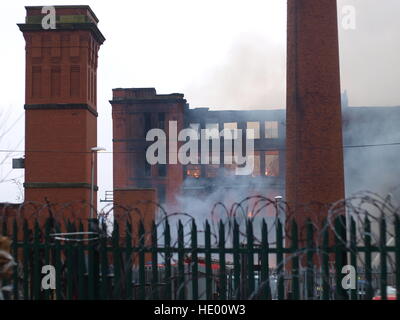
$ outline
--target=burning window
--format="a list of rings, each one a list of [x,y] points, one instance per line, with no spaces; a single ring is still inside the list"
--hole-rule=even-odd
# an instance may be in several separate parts
[[[186,176],[189,177],[197,179],[201,177],[201,167],[200,165],[196,165],[190,164],[186,166]]]
[[[266,152],[265,153],[265,175],[268,176],[275,176],[273,177],[279,176],[279,152],[277,151],[268,151]]]
[[[278,122],[276,121],[265,121],[265,138],[270,139],[275,139],[279,137],[278,130]]]
[[[247,129],[253,130],[254,132],[254,139],[259,139],[260,137],[260,122],[256,121],[258,122],[247,122]]]

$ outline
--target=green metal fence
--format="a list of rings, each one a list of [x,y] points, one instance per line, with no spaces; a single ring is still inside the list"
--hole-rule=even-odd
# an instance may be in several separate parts
[[[265,220],[255,223],[251,219],[240,225],[235,221],[216,223],[217,233],[207,220],[201,228],[193,221],[188,224],[177,222],[177,232],[171,232],[171,226],[168,220],[156,224],[146,233],[143,223],[139,224],[136,235],[129,221],[120,226],[115,221],[111,235],[107,235],[105,223],[100,228],[92,227],[87,231],[82,222],[61,224],[50,218],[41,226],[38,221],[31,222],[3,221],[1,232],[13,240],[12,252],[18,264],[14,268],[12,278],[3,284],[11,285],[12,291],[3,294],[6,299],[62,300],[67,299],[284,299],[372,299],[377,289],[381,289],[381,299],[388,299],[386,287],[390,285],[400,289],[400,219],[395,215],[389,219],[394,231],[394,242],[387,244],[387,218],[378,220],[380,236],[378,242],[371,238],[371,220],[366,216],[361,229],[352,218],[345,227],[343,217],[338,217],[330,223],[325,223],[319,228],[309,221],[305,227],[305,239],[300,239],[300,229],[294,219],[284,225],[278,218],[274,226],[275,242],[271,242],[268,233],[271,229]],[[364,287],[344,291],[342,267],[347,264],[354,266],[357,273],[357,283],[362,282]],[[47,264],[55,267],[55,289],[43,289],[44,275],[41,268]],[[255,229],[260,237],[255,237]],[[397,300],[400,295],[397,289]]]

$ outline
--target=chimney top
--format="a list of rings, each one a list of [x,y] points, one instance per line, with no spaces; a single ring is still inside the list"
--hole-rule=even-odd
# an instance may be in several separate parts
[[[67,31],[76,30],[90,30],[100,45],[106,40],[104,36],[97,27],[98,19],[92,10],[88,5],[60,5],[58,6],[47,6],[48,7],[55,7],[56,30],[51,30],[49,31],[69,30]],[[25,8],[27,13],[24,23],[17,24],[19,28],[22,32],[40,31],[44,31],[48,32],[48,30],[43,29],[42,22],[43,18],[48,14],[48,10],[42,13],[42,9],[46,7],[46,6],[26,6]]]

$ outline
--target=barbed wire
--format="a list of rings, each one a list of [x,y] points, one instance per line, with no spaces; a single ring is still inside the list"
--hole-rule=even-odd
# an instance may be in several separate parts
[[[119,221],[120,241],[129,236],[137,243],[144,243],[149,246],[148,238],[152,235],[153,230],[146,230],[142,236],[138,236],[138,222],[147,219],[142,206],[150,206],[156,211],[154,226],[157,233],[157,245],[163,247],[166,234],[166,223],[170,225],[171,248],[176,248],[179,243],[178,234],[179,224],[183,234],[183,248],[191,248],[192,225],[196,223],[198,238],[198,248],[205,248],[204,242],[207,222],[210,226],[211,247],[218,247],[220,227],[224,226],[225,248],[233,248],[234,244],[233,238],[235,226],[238,227],[240,244],[246,245],[248,223],[254,226],[254,243],[256,247],[263,244],[263,239],[260,238],[262,221],[268,226],[268,247],[276,247],[277,243],[276,232],[279,220],[282,224],[285,247],[293,240],[290,229],[294,221],[305,220],[304,216],[299,217],[299,213],[309,212],[315,215],[323,215],[324,219],[310,219],[313,230],[313,247],[301,246],[298,250],[285,255],[281,262],[270,260],[268,267],[277,279],[286,277],[288,267],[292,265],[294,258],[298,260],[300,270],[307,272],[310,267],[306,258],[311,253],[315,262],[311,267],[314,273],[316,266],[321,266],[323,257],[332,253],[324,250],[321,244],[326,233],[330,234],[337,242],[345,247],[348,254],[355,254],[357,266],[364,270],[366,266],[366,256],[357,251],[357,244],[364,242],[366,235],[370,237],[372,246],[381,246],[380,222],[386,221],[385,236],[389,244],[395,236],[394,219],[399,217],[400,208],[395,205],[390,196],[384,197],[368,191],[363,191],[329,205],[315,202],[294,207],[284,201],[278,201],[260,195],[247,197],[240,201],[227,205],[220,201],[213,205],[208,214],[201,218],[187,212],[169,211],[155,201],[140,201],[131,206],[121,206],[117,204],[108,204],[98,215],[101,225],[106,229],[111,228],[111,233],[99,231],[100,237],[110,242],[112,238],[114,221]],[[11,207],[17,214],[12,216],[5,205],[0,212],[0,221],[15,218],[20,223],[34,219],[44,221],[51,216],[60,231],[62,224],[82,223],[82,213],[88,212],[90,204],[80,201],[63,204],[47,203],[31,202]],[[343,225],[348,235],[352,222],[356,227],[356,243],[352,243],[353,239],[337,231],[337,217],[344,217]],[[192,262],[190,253],[184,253],[185,266],[185,284],[180,283],[179,291],[192,279],[191,268]],[[138,263],[138,255],[132,255],[125,260],[120,252],[124,272]],[[164,253],[157,253],[162,262],[169,259],[171,264],[176,266],[180,261],[175,251],[168,256]],[[270,282],[269,278],[265,281],[259,281],[258,288],[249,294],[250,299],[257,298]],[[388,253],[386,258],[390,270],[395,270],[396,266],[393,254]],[[303,224],[299,224],[299,243],[306,241],[304,234],[307,227]],[[372,268],[376,267],[381,253],[375,251],[372,255]],[[232,265],[233,253],[225,253],[227,266]],[[220,265],[213,252],[210,256],[213,263]],[[253,256],[260,261],[260,251],[256,250]],[[366,233],[366,222],[371,224],[370,233]],[[218,280],[218,273],[212,275],[214,281]],[[136,228],[123,228],[128,223]],[[179,276],[172,276],[171,280],[179,279]],[[78,234],[78,227],[71,232]],[[323,275],[318,279],[323,280]],[[43,227],[41,233],[43,238]],[[204,259],[200,254],[199,258]]]

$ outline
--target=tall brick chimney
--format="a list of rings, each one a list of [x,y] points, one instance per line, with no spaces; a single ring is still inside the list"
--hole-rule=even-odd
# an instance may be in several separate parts
[[[344,180],[341,106],[337,12],[336,0],[288,0],[287,71],[287,132],[286,175],[286,198],[291,208],[295,210],[297,220],[302,224],[306,216],[314,218],[322,218],[323,213],[315,207],[304,210],[300,205],[315,202],[323,204],[328,204],[344,198]]]
[[[54,6],[56,10],[56,29],[43,29],[41,21],[45,15],[41,13],[42,7],[30,6],[25,8],[27,12],[25,24],[18,24],[26,42],[25,148],[25,201],[43,203],[46,197],[51,203],[65,204],[85,201],[87,205],[77,215],[85,219],[88,217],[91,182],[91,160],[90,149],[97,145],[97,112],[96,108],[97,90],[97,62],[99,46],[106,40],[97,27],[98,20],[89,6]]]

